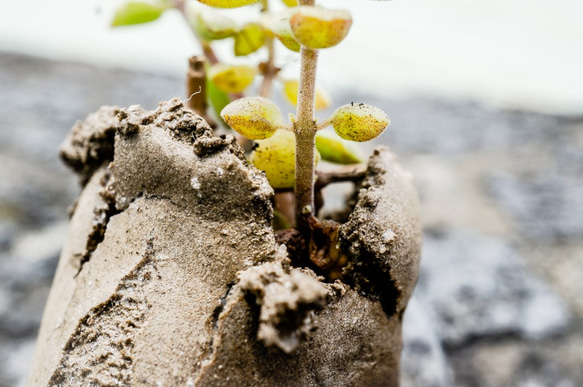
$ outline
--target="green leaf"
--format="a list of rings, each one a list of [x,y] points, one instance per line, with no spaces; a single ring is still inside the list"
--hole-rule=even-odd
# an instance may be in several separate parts
[[[199,2],[213,7],[220,8],[235,8],[244,6],[258,2],[260,0],[198,0]]]
[[[301,48],[300,44],[299,44],[291,34],[287,35],[281,34],[275,34],[275,35],[280,42],[288,49],[294,52],[299,52]]]
[[[256,70],[252,67],[245,65],[232,65],[221,63],[217,63],[217,64],[210,66],[208,70],[208,76],[220,90],[229,93],[238,93],[243,91],[252,83],[256,73]]]
[[[124,26],[147,23],[155,20],[159,18],[167,8],[163,6],[145,2],[129,2],[117,9],[112,22],[112,27]]]
[[[342,139],[336,133],[329,131],[319,131],[316,136],[316,148],[320,154],[323,160],[339,164],[354,164],[364,162],[363,158],[355,144]]]
[[[230,127],[247,138],[253,140],[259,140],[269,138],[275,133],[277,129],[284,128],[288,126],[284,121],[280,111],[276,104],[264,97],[255,96],[253,97],[246,97],[235,100],[225,107],[221,112],[221,116]]]
[[[188,15],[192,28],[196,34],[206,41],[218,40],[227,38],[233,36],[236,32],[237,27],[235,21],[224,15],[212,8],[205,7],[201,8],[190,8],[188,11]]]
[[[289,18],[294,13],[294,9],[286,9],[276,13],[264,13],[262,16],[262,23],[265,29],[272,32],[275,37],[287,48],[292,51],[296,52],[300,52],[300,45],[294,37],[291,28]]]
[[[314,49],[328,48],[336,45],[342,41],[348,33],[352,24],[352,17],[349,11],[328,9],[320,6],[300,6],[297,10],[290,18],[290,24],[293,35],[298,42],[304,46]]]
[[[256,141],[257,146],[255,146],[249,157],[249,161],[256,167],[265,172],[267,178],[271,186],[276,189],[294,188],[295,174],[295,165],[296,143],[295,133],[285,130],[277,130],[272,136],[266,139]],[[316,165],[321,158],[319,153],[315,151],[314,160]]]
[[[297,106],[298,100],[299,80],[285,80],[283,83],[283,87],[284,95],[289,102],[295,106]],[[316,86],[315,95],[315,102],[314,106],[315,110],[320,110],[325,109],[329,107],[331,103],[331,98],[327,92],[320,88],[321,87]]]
[[[264,45],[265,39],[265,33],[262,26],[256,22],[247,24],[235,35],[234,52],[236,56],[246,56],[256,51]]]
[[[380,135],[390,124],[390,117],[380,109],[374,106],[361,103],[351,103],[340,107],[334,111],[327,121],[331,124],[338,135],[342,138],[346,140],[358,142],[370,141]]]
[[[231,101],[227,93],[222,91],[207,77],[206,88],[207,86],[207,97],[217,117],[227,126],[220,114],[224,107],[228,105]]]

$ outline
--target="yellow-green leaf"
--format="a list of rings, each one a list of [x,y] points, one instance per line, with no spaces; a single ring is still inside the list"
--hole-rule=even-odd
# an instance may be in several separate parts
[[[319,131],[316,136],[316,148],[320,154],[323,160],[339,164],[354,164],[363,162],[362,156],[355,144],[342,139],[337,134],[332,131]]]
[[[352,17],[349,11],[343,10],[334,10],[325,8],[318,6],[300,6],[290,19],[290,23],[291,29],[296,40],[301,44],[309,48],[316,49],[328,48],[336,45],[342,41],[346,36],[352,24]]]
[[[287,100],[292,104],[297,106],[299,86],[299,80],[286,80],[284,83],[284,94]],[[320,110],[324,109],[330,106],[331,102],[331,96],[322,89],[316,86],[315,95],[315,109]]]
[[[259,140],[269,138],[279,129],[287,126],[284,121],[279,108],[270,100],[266,98],[256,96],[254,97],[247,97],[236,100],[227,105],[221,112],[221,116],[230,127],[242,135],[253,140]]]
[[[338,135],[344,139],[351,141],[362,142],[372,140],[382,133],[390,123],[388,115],[378,108],[373,106],[362,103],[351,103],[340,107],[334,111],[328,120],[335,130]]]
[[[262,23],[266,30],[271,31],[285,47],[295,52],[299,52],[301,46],[296,40],[293,35],[290,24],[289,19],[294,12],[292,9],[286,9],[277,13],[268,13],[263,15],[262,19]]]
[[[260,0],[197,0],[200,2],[207,5],[218,8],[236,8],[252,4],[257,2]]]
[[[291,188],[294,186],[295,174],[295,165],[296,143],[295,136],[292,132],[285,130],[278,130],[268,139],[257,141],[257,145],[249,156],[249,160],[259,169],[265,172],[270,185],[274,188],[279,189]],[[320,159],[320,155],[316,150],[315,155],[315,163],[317,164]]]
[[[205,7],[193,8],[192,6],[188,11],[188,17],[194,32],[204,40],[208,41],[224,39],[234,35],[237,31],[237,27],[235,21],[211,8]]]
[[[256,71],[254,68],[244,65],[231,65],[220,63],[208,67],[208,76],[219,89],[228,93],[239,93],[246,89],[253,81]]]
[[[207,95],[208,100],[216,115],[220,120],[224,122],[220,114],[224,107],[230,103],[231,101],[228,94],[217,87],[212,81],[209,77],[206,77]]]
[[[163,6],[145,2],[133,2],[133,1],[125,4],[116,10],[112,24],[113,27],[124,26],[147,23],[158,19],[167,8]]]
[[[301,46],[295,39],[291,33],[289,34],[285,33],[281,33],[279,34],[275,34],[275,35],[280,42],[287,48],[292,51],[297,52],[301,51],[300,50]]]
[[[285,5],[289,7],[293,7],[298,6],[298,1],[296,0],[282,0]]]
[[[257,145],[249,157],[250,162],[254,164],[259,169],[265,172],[268,180],[271,186],[276,189],[289,188],[294,187],[295,173],[295,135],[291,132],[283,130],[278,130],[274,135],[265,140],[257,141]]]
[[[236,56],[243,56],[247,55],[256,51],[263,46],[265,39],[265,33],[262,26],[257,23],[249,23],[244,26],[235,36],[234,48],[234,52]]]

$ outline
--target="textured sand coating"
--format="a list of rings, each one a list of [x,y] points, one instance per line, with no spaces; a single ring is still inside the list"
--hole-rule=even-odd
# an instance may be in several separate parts
[[[84,188],[72,213],[69,240],[64,247],[42,322],[29,385],[252,385],[331,385],[398,385],[402,317],[417,277],[421,240],[416,195],[409,176],[387,150],[379,147],[372,156],[352,214],[340,228],[340,246],[350,257],[341,280],[329,282],[309,268],[294,266],[284,246],[277,246],[271,224],[273,191],[262,172],[247,163],[232,135],[214,136],[207,124],[175,99],[161,104],[156,111],[143,111],[138,105],[126,109],[104,107],[75,126],[62,148],[62,158],[79,173]]]

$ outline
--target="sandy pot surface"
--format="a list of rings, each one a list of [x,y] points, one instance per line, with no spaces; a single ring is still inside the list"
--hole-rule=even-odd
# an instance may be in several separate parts
[[[104,107],[76,126],[62,147],[62,156],[80,175],[84,188],[72,213],[69,239],[64,246],[41,326],[29,385],[294,385],[398,385],[402,317],[416,281],[420,254],[421,237],[416,195],[410,177],[386,149],[377,149],[371,158],[354,210],[340,229],[340,244],[350,257],[341,280],[329,283],[308,268],[296,267],[287,255],[285,246],[277,245],[271,224],[273,191],[262,173],[247,163],[233,136],[215,137],[207,124],[175,98],[149,113],[136,106],[125,109]]]

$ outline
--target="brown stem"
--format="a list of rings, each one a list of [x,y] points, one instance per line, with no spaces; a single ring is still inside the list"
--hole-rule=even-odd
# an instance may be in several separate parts
[[[201,46],[204,55],[210,64],[215,64],[219,62],[217,57],[209,43],[200,38],[198,35],[194,34],[197,40]],[[186,11],[185,0],[173,0],[172,4],[176,9],[180,11],[188,25],[190,25]]]
[[[205,119],[205,120],[213,129],[218,125],[207,113],[208,104],[207,101],[206,74],[205,67],[205,56],[194,56],[189,59],[189,67],[186,80],[187,102],[187,106]]]
[[[268,98],[271,93],[273,81],[279,71],[279,69],[274,64],[275,55],[274,50],[274,37],[267,37],[265,45],[266,45],[268,52],[268,59],[266,63],[262,63],[262,67],[263,79],[259,89],[259,96]]]
[[[300,81],[298,94],[297,117],[294,127],[296,138],[295,187],[295,207],[296,225],[304,236],[308,236],[310,228],[309,219],[314,215],[314,181],[315,161],[314,157],[315,145],[316,123],[314,119],[315,89],[315,81],[318,55],[318,51],[302,46],[300,52],[301,60]],[[300,0],[298,5],[310,6],[314,5],[315,0]]]
[[[275,56],[275,49],[274,38],[271,36],[266,37],[265,45],[267,49],[268,53],[268,57],[267,61],[261,64],[261,72],[263,76],[263,79],[259,89],[258,95],[267,98],[271,93],[273,81],[279,70],[274,64]],[[262,0],[262,12],[269,12],[269,5],[268,0]]]
[[[219,61],[217,57],[209,43],[205,41],[197,35],[195,35],[200,45],[203,50],[204,55],[207,59],[210,64],[214,64],[219,63]]]
[[[301,69],[299,90],[298,94],[297,117],[294,127],[296,135],[296,145],[295,202],[296,224],[305,236],[309,230],[308,218],[314,213],[314,193],[313,189],[314,181],[315,162],[314,157],[316,126],[314,118],[315,85],[318,51],[305,47],[301,47]]]
[[[344,182],[357,182],[363,179],[365,175],[367,167],[366,163],[359,163],[361,164],[350,165],[327,171],[316,171],[317,179],[315,183],[315,191],[320,190],[330,184]],[[275,189],[276,193],[290,192],[292,188],[283,188],[281,189]]]
[[[317,171],[317,180],[315,185],[315,189],[319,190],[330,184],[334,183],[350,181],[355,182],[363,179],[365,175],[367,166],[364,162],[360,164],[352,165],[329,171]]]
[[[173,6],[178,10],[185,16],[186,16],[185,11],[185,0],[173,0],[172,3]]]

